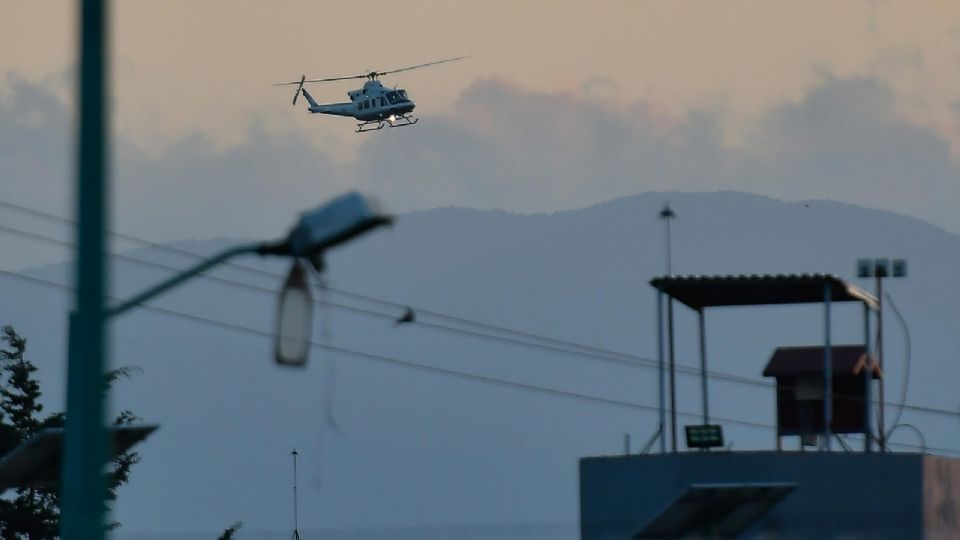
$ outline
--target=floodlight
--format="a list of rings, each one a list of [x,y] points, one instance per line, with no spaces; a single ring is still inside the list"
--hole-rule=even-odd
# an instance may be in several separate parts
[[[711,425],[689,425],[685,426],[685,431],[687,446],[689,448],[703,448],[722,447],[724,443],[722,429],[722,425]]]
[[[889,259],[885,258],[880,258],[875,260],[874,275],[876,277],[886,277],[890,275],[890,264]]]
[[[874,263],[873,259],[859,259],[857,262],[857,273],[858,277],[863,278],[873,277],[873,267]]]
[[[313,303],[306,274],[301,263],[298,259],[294,259],[292,267],[280,295],[276,330],[275,335],[275,360],[278,364],[301,367],[305,366],[309,351],[312,332],[312,323]]]
[[[893,277],[906,277],[907,273],[907,263],[905,259],[894,259],[892,262],[892,273]]]

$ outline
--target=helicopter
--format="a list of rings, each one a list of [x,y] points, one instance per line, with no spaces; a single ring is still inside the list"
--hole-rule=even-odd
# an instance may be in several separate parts
[[[296,85],[297,89],[292,100],[294,107],[301,95],[308,101],[308,112],[338,116],[351,117],[359,121],[356,132],[360,133],[379,130],[385,127],[402,127],[416,124],[420,119],[411,115],[417,104],[411,100],[404,89],[386,87],[378,80],[381,76],[464,59],[469,57],[461,56],[385,71],[372,71],[362,74],[348,76],[316,79],[306,79],[304,74],[299,81],[276,83],[275,86]],[[346,92],[351,102],[322,104],[317,102],[305,88],[305,84],[312,83],[340,81],[354,79],[367,79],[362,88]]]

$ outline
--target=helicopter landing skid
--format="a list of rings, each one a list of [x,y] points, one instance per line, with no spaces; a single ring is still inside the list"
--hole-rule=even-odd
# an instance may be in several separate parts
[[[413,125],[417,123],[420,119],[407,115],[402,116],[397,116],[392,119],[376,120],[369,121],[358,123],[356,132],[360,133],[380,130],[386,127],[403,127]]]
[[[388,119],[387,121],[390,127],[403,127],[413,125],[417,123],[420,119],[407,115],[397,116],[392,119]]]
[[[379,130],[384,128],[386,125],[384,121],[369,121],[365,122],[357,123],[357,128],[356,132],[360,133]]]

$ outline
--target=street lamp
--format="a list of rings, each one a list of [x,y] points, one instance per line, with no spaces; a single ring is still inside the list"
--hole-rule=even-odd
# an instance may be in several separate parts
[[[278,363],[301,366],[305,365],[310,339],[312,304],[300,259],[306,259],[318,270],[323,268],[323,257],[327,249],[352,239],[378,226],[391,223],[391,217],[381,213],[375,201],[354,191],[336,198],[318,208],[303,214],[286,239],[231,247],[160,283],[124,301],[103,310],[101,318],[102,323],[152,299],[199,274],[239,255],[251,254],[293,257],[294,265],[281,293],[278,313],[276,359]],[[70,317],[68,384],[68,397],[63,482],[62,538],[103,538],[104,492],[99,486],[106,455],[104,451],[106,433],[102,416],[104,393],[99,385],[91,389],[91,382],[78,367],[82,358],[97,355],[79,344],[80,318],[75,311]],[[101,381],[102,375],[98,374],[95,381]]]
[[[877,334],[876,357],[879,369],[883,374],[883,312],[882,279],[888,277],[907,277],[907,263],[905,259],[895,259],[891,261],[885,257],[876,259],[861,259],[857,260],[858,277],[863,278],[875,277],[877,308]],[[879,412],[878,425],[879,447],[881,452],[886,452],[885,416],[884,411],[885,405],[884,380],[882,376],[879,381]],[[868,383],[870,379],[865,379]]]
[[[676,403],[676,385],[674,339],[673,300],[671,296],[667,298],[667,318],[669,378],[671,418],[670,425],[671,451],[675,453],[677,448]],[[670,221],[676,218],[676,214],[669,205],[669,203],[665,203],[659,214],[659,218],[665,223],[666,277],[672,277],[672,249]],[[665,403],[665,396],[664,367],[661,354],[661,359],[659,367],[659,387],[661,452],[666,452]],[[662,314],[658,304],[657,312],[658,322]]]
[[[312,323],[313,303],[307,277],[302,264],[295,259],[280,295],[279,300],[276,324],[274,353],[276,362],[281,365],[302,366],[306,364],[312,330]]]

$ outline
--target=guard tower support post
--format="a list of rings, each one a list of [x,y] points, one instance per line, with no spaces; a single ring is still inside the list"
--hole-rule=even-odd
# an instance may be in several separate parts
[[[708,392],[706,348],[705,325],[705,308],[697,309],[699,326],[699,343],[700,361],[701,381],[703,425],[710,425],[709,407]]]
[[[659,428],[660,448],[660,453],[666,453],[666,433],[665,429],[666,419],[666,405],[665,394],[666,390],[665,371],[665,362],[663,336],[663,292],[657,289],[657,299],[656,306],[658,359],[659,385],[658,389],[659,407]]]
[[[823,441],[821,441],[821,448],[828,451],[831,449],[831,431],[833,402],[832,387],[832,380],[833,368],[832,364],[831,325],[831,283],[825,280],[824,285],[824,390],[823,413]]]
[[[868,304],[864,303],[863,307],[864,311],[864,343],[865,355],[863,372],[864,382],[864,430],[865,428],[864,452],[868,453],[872,452],[872,424],[871,420],[872,412],[872,379],[873,367],[871,364],[871,349],[870,344],[871,340],[870,321],[870,309]]]

